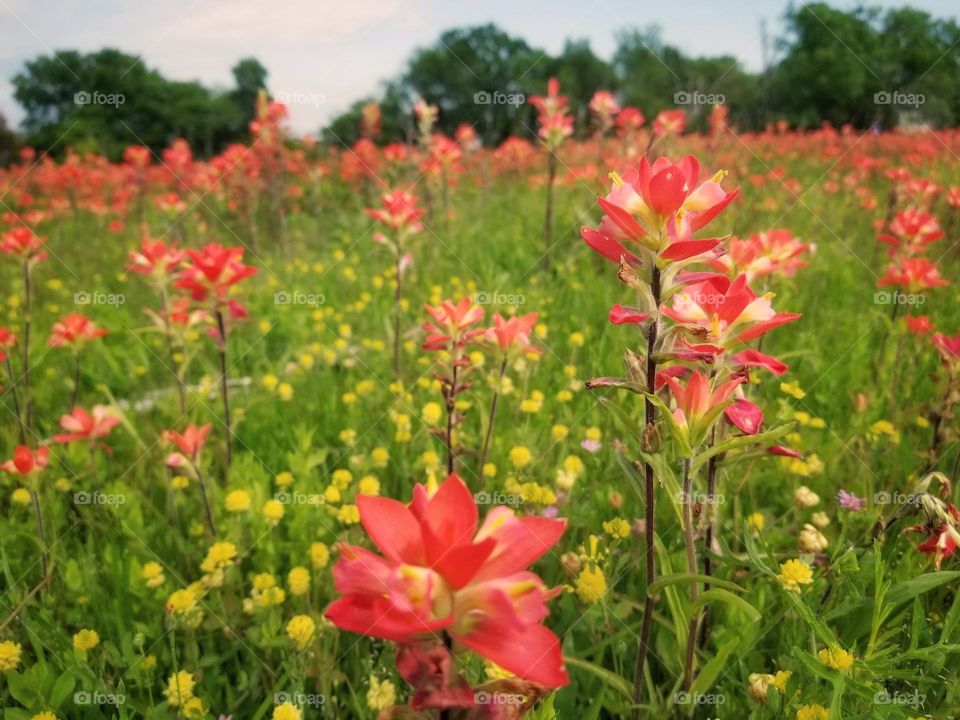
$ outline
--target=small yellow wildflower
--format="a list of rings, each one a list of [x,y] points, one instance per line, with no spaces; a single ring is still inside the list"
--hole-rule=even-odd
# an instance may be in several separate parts
[[[152,561],[145,563],[141,570],[140,575],[148,587],[153,588],[160,586],[165,582],[165,578],[163,568],[158,562]]]
[[[376,447],[371,452],[370,456],[374,467],[377,468],[386,468],[389,461],[390,455],[388,450],[383,447]]]
[[[346,504],[340,508],[337,514],[338,519],[343,523],[347,525],[352,525],[357,524],[360,520],[360,515],[357,506],[352,504]]]
[[[276,375],[271,373],[271,374],[264,375],[261,381],[262,386],[268,391],[273,392],[277,387],[279,383],[279,379]]]
[[[758,534],[764,530],[765,526],[765,516],[759,512],[754,512],[747,517],[747,523],[748,527],[753,534]]]
[[[484,477],[491,478],[495,477],[497,473],[497,467],[495,463],[488,462],[483,465],[482,473]]]
[[[300,614],[293,617],[288,623],[286,627],[286,632],[288,636],[298,649],[302,651],[310,644],[315,635],[316,626],[314,620],[307,615]]]
[[[512,464],[515,468],[521,468],[529,464],[532,458],[532,454],[528,448],[521,446],[516,446],[510,450],[509,457]]]
[[[300,710],[294,705],[285,701],[284,703],[276,706],[273,711],[272,716],[272,720],[302,720],[302,715]]]
[[[291,569],[288,575],[288,585],[291,595],[298,596],[306,594],[309,590],[310,586],[310,575],[308,570],[300,565]]]
[[[780,564],[780,574],[777,576],[784,588],[791,591],[800,593],[800,585],[811,584],[813,581],[813,575],[811,566],[807,563],[801,560],[795,559],[790,559],[785,562]]]
[[[271,499],[264,504],[261,511],[264,518],[270,526],[275,526],[284,518],[285,509],[282,503],[275,499]]]
[[[558,441],[562,440],[567,437],[569,433],[569,427],[563,424],[554,424],[551,429],[551,436],[553,440]]]
[[[598,566],[588,566],[582,569],[576,580],[575,589],[578,596],[583,602],[590,604],[595,603],[603,597],[607,590],[607,584],[605,576]]]
[[[294,477],[292,473],[288,471],[282,471],[275,476],[275,482],[279,488],[286,488],[293,484],[294,480]]]
[[[854,664],[854,658],[853,654],[838,646],[831,646],[833,647],[821,649],[818,653],[818,657],[821,663],[836,670],[843,671],[848,670]]]
[[[32,497],[29,491],[25,488],[15,488],[11,495],[11,500],[13,503],[25,506],[29,505],[32,501]]]
[[[244,490],[233,490],[228,493],[225,499],[225,506],[227,511],[233,513],[239,513],[249,511],[251,504],[251,498],[248,492]]]
[[[31,717],[31,720],[59,720],[58,716],[57,716],[51,711],[43,711],[36,714]]]
[[[341,468],[334,471],[331,476],[331,482],[338,490],[343,491],[349,487],[353,480],[353,475],[349,470]]]
[[[791,396],[798,400],[804,398],[806,394],[800,387],[797,382],[788,383],[783,381],[780,385],[780,390],[786,394]]]
[[[424,422],[428,425],[437,425],[442,417],[442,408],[440,404],[436,402],[428,402],[422,407],[421,416]]]
[[[90,629],[82,629],[73,636],[73,647],[77,650],[86,651],[94,648],[99,644],[100,640],[98,633],[94,630]]]
[[[289,383],[283,382],[277,388],[277,393],[281,401],[289,401],[293,398],[294,392],[292,387]]]
[[[630,524],[622,518],[616,518],[603,523],[603,528],[606,533],[617,539],[622,539],[628,537],[630,533]]]
[[[167,685],[164,691],[168,704],[179,707],[183,705],[194,697],[193,692],[195,685],[195,681],[192,674],[184,670],[182,670],[169,677]]]
[[[383,711],[393,706],[396,701],[396,689],[393,683],[389,680],[380,681],[379,679],[371,675],[370,680],[370,687],[367,694],[367,703],[369,708],[376,711]]]
[[[22,655],[22,645],[11,641],[2,641],[0,644],[0,672],[5,672],[16,669],[21,661]]]
[[[310,547],[311,566],[316,570],[324,569],[329,563],[329,559],[330,555],[328,546],[321,542],[313,542]]]
[[[210,548],[203,562],[201,563],[200,568],[204,573],[211,573],[215,571],[226,567],[232,564],[237,555],[237,548],[232,542],[216,542]]]
[[[361,478],[358,484],[358,490],[361,495],[378,495],[380,490],[380,483],[378,479],[370,474]]]
[[[796,716],[796,720],[829,720],[829,710],[818,704],[814,704],[810,705],[805,705],[799,708]]]

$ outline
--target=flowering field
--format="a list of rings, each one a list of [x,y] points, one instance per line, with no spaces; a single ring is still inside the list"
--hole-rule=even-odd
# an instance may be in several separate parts
[[[67,718],[686,718],[834,720],[956,717],[960,642],[956,408],[960,400],[960,318],[952,279],[960,261],[960,132],[859,133],[851,129],[737,134],[717,107],[706,135],[687,134],[682,110],[648,118],[599,91],[591,104],[593,130],[575,141],[561,88],[553,81],[535,103],[540,121],[537,142],[517,138],[484,150],[466,126],[453,139],[434,132],[435,107],[418,102],[414,143],[379,146],[377,107],[365,109],[362,141],[334,150],[286,136],[283,105],[260,100],[250,143],[200,161],[181,140],[159,153],[132,146],[121,163],[70,154],[61,163],[30,152],[1,173],[2,532],[0,536],[0,717],[12,720]]]

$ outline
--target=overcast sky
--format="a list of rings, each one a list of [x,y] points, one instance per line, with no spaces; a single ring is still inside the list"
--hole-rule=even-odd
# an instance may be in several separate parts
[[[111,46],[142,57],[148,66],[173,79],[200,81],[208,86],[231,87],[230,67],[245,55],[257,57],[269,71],[268,84],[272,92],[301,99],[291,106],[291,126],[298,132],[313,132],[360,97],[376,92],[381,82],[397,74],[415,48],[432,44],[441,32],[454,27],[492,22],[550,53],[560,52],[566,38],[588,38],[596,54],[609,59],[613,52],[617,30],[660,25],[664,40],[690,54],[737,56],[751,71],[762,67],[761,23],[765,21],[772,35],[780,34],[787,0],[687,0],[679,2],[615,0],[272,0],[0,0],[0,111],[17,125],[23,114],[13,99],[10,80],[27,59],[59,49],[95,50]],[[921,0],[910,3],[939,17],[959,17],[960,5],[956,0]],[[848,10],[857,4],[855,0],[834,0],[831,4]],[[905,3],[867,0],[868,5],[889,7]]]

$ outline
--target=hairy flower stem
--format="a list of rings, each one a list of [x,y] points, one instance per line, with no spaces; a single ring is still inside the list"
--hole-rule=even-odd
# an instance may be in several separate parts
[[[11,385],[10,390],[15,414],[18,421],[18,431],[19,443],[22,445],[26,444],[26,432],[24,423],[24,419],[21,413],[16,385],[16,380],[9,355],[5,359],[7,370]]]
[[[29,353],[31,322],[31,286],[29,261],[25,260],[22,267],[23,271],[24,303],[23,311],[22,358],[21,379],[23,410],[23,426],[29,429],[31,417],[30,376],[30,366]]]
[[[704,544],[705,550],[703,562],[703,574],[708,577],[712,576],[712,561],[710,556],[717,523],[715,499],[717,478],[717,456],[713,456],[708,460],[707,471],[707,490],[706,505],[708,512],[708,520]],[[705,607],[700,629],[699,645],[701,648],[705,647],[709,639],[709,614]],[[717,437],[716,426],[711,430],[710,447],[716,444]],[[704,592],[710,589],[709,582],[704,582]]]
[[[683,461],[683,520],[688,572],[692,574],[697,574],[697,562],[694,530],[693,526],[692,491],[692,479],[690,471],[691,461],[686,457]],[[698,612],[695,608],[698,597],[697,583],[693,582],[690,586],[690,598],[691,606],[685,657],[683,689],[689,691],[693,682],[696,643],[697,639]]]
[[[217,533],[214,520],[213,510],[207,494],[204,479],[199,467],[194,466],[195,471],[202,500],[204,507],[207,526],[212,536],[217,538]]]
[[[543,266],[545,270],[550,270],[551,265],[550,260],[550,253],[552,244],[553,226],[553,187],[555,182],[557,167],[557,158],[555,154],[552,150],[548,150],[548,173],[546,191],[546,204],[544,226],[544,243]]]
[[[499,393],[505,373],[507,365],[507,357],[504,356],[500,367],[497,384],[491,402],[485,438],[481,454],[480,463],[480,472],[482,476],[484,466],[485,466],[493,433],[497,409]]]
[[[232,463],[232,432],[229,402],[227,358],[227,339],[224,318],[219,308],[216,312],[216,316],[220,338],[220,351],[219,349],[221,372],[221,389],[224,418],[224,422],[226,430],[226,464],[228,471]]]
[[[455,397],[457,390],[458,370],[457,359],[455,355],[452,367],[451,384],[447,392],[445,400],[446,412],[446,436],[445,436],[447,455],[447,467],[448,475],[454,473],[455,469],[455,456],[454,445],[452,435],[454,424],[454,416],[456,411],[455,404]]]
[[[165,286],[161,288],[160,293],[164,324],[164,332],[168,355],[171,363],[171,370],[174,376],[178,393],[179,409],[181,418],[186,412],[186,396],[184,380],[181,376],[180,369],[176,360],[172,334],[172,328],[169,313],[169,303]]]
[[[645,467],[645,540],[646,588],[650,587],[656,578],[655,537],[655,480],[653,467],[648,463]],[[645,660],[649,650],[649,643],[655,599],[648,591],[645,595],[643,621],[634,673],[634,702],[633,719],[637,720],[640,716],[640,697],[643,680]],[[655,305],[654,309],[655,315],[647,330],[646,377],[648,394],[653,395],[656,390],[655,378],[657,366],[654,353],[659,329],[659,308],[661,292],[660,271],[654,262],[651,272],[651,290]],[[643,446],[655,432],[656,420],[656,408],[648,398],[645,402],[645,437],[640,439]]]
[[[402,253],[398,241],[396,263],[396,282],[395,297],[394,320],[394,334],[393,343],[394,365],[395,376],[399,381],[401,372],[400,355],[401,302],[402,298],[401,293],[401,271]]]
[[[43,515],[38,493],[31,488],[30,492],[34,513],[37,532],[41,547],[41,564],[44,578],[48,573],[48,549],[45,532]]]

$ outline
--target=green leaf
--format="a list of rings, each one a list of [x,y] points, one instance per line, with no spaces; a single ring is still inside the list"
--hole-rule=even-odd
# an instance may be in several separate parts
[[[705,605],[712,600],[724,602],[741,611],[748,615],[752,621],[757,622],[761,619],[761,613],[744,599],[722,588],[713,588],[701,593],[691,609],[691,613],[696,613]]]
[[[727,662],[730,655],[737,647],[740,641],[740,637],[734,637],[719,648],[716,655],[707,662],[701,669],[699,674],[691,687],[691,692],[695,694],[705,694],[713,685],[720,674],[727,666]]]
[[[656,406],[660,411],[660,416],[677,445],[677,449],[679,457],[691,457],[693,453],[690,444],[689,434],[687,429],[679,424],[666,404],[655,394],[644,393],[644,397]]]
[[[928,573],[894,584],[886,595],[887,602],[894,604],[899,604],[943,585],[960,580],[960,571],[943,571],[939,572]]]
[[[627,699],[632,702],[633,699],[631,683],[621,676],[613,672],[591,662],[574,657],[564,656],[564,660],[566,664],[586,671],[603,680],[605,684],[617,690]]]
[[[695,457],[691,469],[691,473],[696,473],[699,468],[703,467],[710,458],[733,450],[758,444],[763,445],[770,443],[787,433],[792,427],[794,423],[788,423],[770,430],[750,436],[740,436],[729,438],[717,444]]]
[[[732,582],[701,574],[696,574],[685,572],[664,575],[656,579],[648,588],[648,594],[653,595],[657,594],[665,587],[680,584],[702,583],[709,584],[713,587],[722,588],[728,591],[743,592],[744,589]]]

